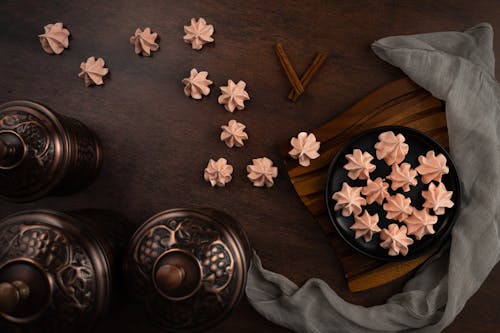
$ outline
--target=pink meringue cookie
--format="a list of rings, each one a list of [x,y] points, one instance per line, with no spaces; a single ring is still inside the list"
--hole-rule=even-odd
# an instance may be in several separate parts
[[[70,33],[68,29],[64,28],[62,22],[58,22],[53,24],[48,24],[44,26],[44,33],[38,36],[42,47],[45,52],[49,54],[61,54],[65,49],[69,47],[69,39]]]
[[[381,241],[380,246],[385,249],[389,249],[388,256],[396,256],[400,254],[406,256],[409,250],[408,246],[414,243],[413,239],[407,237],[407,230],[406,226],[397,227],[399,226],[394,223],[389,225],[387,229],[383,228],[380,234]]]
[[[371,176],[369,174],[375,170],[376,166],[370,162],[373,160],[373,156],[367,152],[363,152],[359,149],[354,149],[352,154],[347,154],[346,157],[348,163],[344,165],[344,169],[348,170],[348,177],[354,180],[359,179],[367,179]]]
[[[221,94],[218,99],[218,103],[224,105],[225,109],[229,112],[234,112],[235,109],[242,110],[245,108],[244,102],[250,99],[249,95],[245,89],[246,87],[246,83],[240,80],[236,85],[232,80],[228,80],[228,86],[220,86]]]
[[[155,52],[159,49],[159,45],[155,42],[159,34],[150,30],[152,29],[148,27],[144,29],[144,32],[141,28],[137,28],[133,36],[130,37],[130,42],[134,47],[134,52],[139,55],[140,54],[143,56],[151,56],[151,52]]]
[[[210,183],[212,187],[216,186],[216,185],[220,187],[224,187],[226,183],[231,182],[232,178],[233,167],[231,165],[227,164],[227,160],[224,158],[219,158],[217,161],[210,159],[206,168],[204,172],[204,179]]]
[[[422,195],[425,200],[423,207],[432,209],[436,215],[441,215],[445,214],[445,208],[450,208],[454,206],[454,204],[451,198],[453,194],[453,191],[448,191],[443,183],[441,183],[437,186],[433,183],[431,183],[427,191],[422,191]]]
[[[378,226],[379,217],[378,214],[371,215],[365,210],[363,214],[358,216],[354,216],[355,223],[349,228],[355,231],[355,239],[363,237],[366,242],[372,241],[373,234],[382,231]]]
[[[289,155],[294,159],[298,159],[301,166],[310,166],[310,160],[318,158],[320,155],[318,151],[320,147],[320,142],[316,140],[316,136],[312,133],[300,132],[297,137],[293,137],[291,140],[291,144],[293,149],[289,151]]]
[[[380,133],[379,137],[379,142],[375,143],[376,155],[379,160],[384,159],[386,163],[390,166],[394,164],[398,164],[402,162],[406,156],[409,150],[409,146],[405,142],[405,137],[401,134],[396,135],[391,131]]]
[[[215,31],[213,25],[207,24],[204,18],[200,18],[197,20],[194,18],[192,18],[189,26],[184,26],[184,30],[185,34],[183,39],[186,43],[190,43],[193,50],[201,50],[204,44],[210,43],[215,40],[211,37]]]
[[[245,130],[246,126],[244,124],[240,123],[233,119],[229,121],[227,125],[221,126],[222,131],[220,137],[221,141],[225,142],[225,143],[230,149],[234,146],[238,147],[242,147],[244,144],[244,140],[248,140],[248,136]]]
[[[383,202],[389,195],[388,190],[389,184],[384,181],[380,176],[374,180],[368,179],[367,181],[367,185],[363,188],[361,193],[366,196],[366,200],[368,204],[373,204],[371,203],[376,202],[381,206]]]
[[[434,180],[434,181],[441,182],[442,176],[449,173],[449,169],[446,164],[447,162],[446,157],[442,154],[435,156],[435,152],[431,150],[427,152],[425,156],[422,155],[417,158],[420,163],[416,170],[422,177],[422,182],[427,184]]]
[[[404,221],[412,213],[413,209],[411,205],[411,199],[404,196],[403,194],[397,193],[395,196],[389,196],[386,200],[388,201],[383,205],[383,209],[386,211],[386,218],[396,220],[400,222]]]
[[[435,232],[433,226],[438,221],[438,217],[434,215],[429,214],[428,209],[416,210],[418,209],[413,209],[412,215],[411,215],[404,221],[408,228],[408,235],[414,235],[417,240],[421,240],[424,235],[429,234],[434,234]]]
[[[84,79],[85,85],[88,87],[92,85],[103,85],[104,83],[103,78],[109,73],[109,69],[105,67],[105,62],[103,58],[96,58],[92,56],[87,59],[86,61],[81,63],[80,67],[81,71],[78,75],[79,77]]]
[[[184,92],[187,97],[191,97],[194,99],[200,99],[204,96],[206,96],[211,92],[209,87],[213,82],[207,79],[208,73],[207,71],[200,71],[199,73],[197,69],[193,68],[190,72],[190,76],[188,78],[184,78],[181,82],[185,85]]]
[[[386,178],[391,180],[391,190],[397,190],[398,188],[402,188],[404,192],[410,191],[410,186],[416,186],[418,182],[416,178],[417,174],[415,170],[411,169],[411,165],[408,163],[403,163],[400,165],[394,164],[392,167],[392,173]]]
[[[362,211],[362,206],[366,206],[366,200],[360,195],[362,187],[353,187],[349,186],[346,182],[344,182],[340,191],[336,192],[332,195],[332,199],[336,201],[334,208],[335,211],[342,210],[341,214],[345,217],[352,215],[350,214],[359,215]]]
[[[253,159],[253,164],[247,166],[247,171],[248,173],[247,178],[252,182],[254,186],[259,187],[272,187],[274,184],[274,178],[276,178],[278,174],[278,168],[273,166],[273,161],[266,157],[261,158]]]

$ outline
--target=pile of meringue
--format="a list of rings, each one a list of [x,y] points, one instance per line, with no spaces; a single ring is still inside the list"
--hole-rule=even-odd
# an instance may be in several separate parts
[[[338,211],[345,217],[353,216],[354,223],[350,227],[355,233],[355,238],[363,238],[365,242],[370,242],[375,234],[380,233],[380,246],[388,251],[388,255],[393,256],[401,255],[407,256],[410,245],[428,235],[435,234],[434,228],[439,216],[444,215],[447,209],[454,206],[452,199],[453,191],[448,191],[442,181],[442,176],[449,173],[446,157],[442,154],[436,155],[432,150],[418,157],[419,164],[414,170],[409,163],[402,163],[409,151],[409,147],[401,133],[396,135],[391,131],[381,133],[378,137],[379,141],[375,144],[376,158],[383,161],[392,168],[391,173],[385,178],[378,177],[372,180],[370,175],[377,167],[370,162],[375,158],[369,153],[355,148],[352,153],[346,155],[347,163],[343,166],[351,180],[366,180],[366,187],[352,187],[346,182],[342,183],[342,188],[331,197],[336,203],[333,210]],[[422,190],[421,195],[425,201],[422,206],[422,210],[412,206],[411,198],[404,196],[405,193],[418,184],[418,177],[423,184],[428,184],[427,190]],[[372,215],[364,208],[371,204],[381,205],[385,213],[385,217],[390,223],[387,228],[380,228],[378,224],[381,217],[376,213]],[[389,192],[389,181],[391,190],[395,192],[393,196]]]

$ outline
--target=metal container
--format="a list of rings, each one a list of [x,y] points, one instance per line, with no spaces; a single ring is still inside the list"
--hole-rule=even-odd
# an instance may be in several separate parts
[[[87,127],[77,120],[52,112],[42,105],[28,101],[13,101],[0,105],[0,184],[0,198],[15,202],[24,202],[34,200],[47,195],[60,195],[69,194],[79,190],[91,183],[97,175],[101,165],[102,157],[101,147],[97,138]]]
[[[128,248],[125,266],[125,276],[127,285],[149,315],[152,322],[167,332],[191,332],[202,331],[214,326],[224,319],[237,304],[243,294],[249,265],[250,245],[242,229],[234,219],[224,213],[211,209],[196,210],[190,209],[173,209],[161,213],[151,218],[140,227],[132,238]]]
[[[12,215],[0,221],[0,332],[37,333],[89,332],[106,312],[110,304],[112,285],[120,269],[122,251],[126,244],[129,229],[119,215],[105,211],[89,210],[64,213],[45,210],[33,210]]]

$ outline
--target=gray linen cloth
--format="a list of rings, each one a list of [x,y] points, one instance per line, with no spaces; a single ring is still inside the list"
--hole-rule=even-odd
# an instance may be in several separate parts
[[[411,78],[438,98],[445,101],[451,151],[463,184],[463,198],[462,207],[452,233],[451,244],[428,261],[405,286],[402,292],[391,297],[385,304],[371,307],[364,307],[348,303],[342,299],[321,279],[310,279],[300,288],[285,277],[262,268],[260,259],[255,255],[250,270],[246,291],[248,299],[255,309],[272,322],[289,328],[297,332],[438,332],[448,326],[462,309],[467,301],[478,289],[500,258],[499,210],[500,204],[500,88],[494,76],[493,31],[489,24],[482,23],[464,32],[444,32],[384,38],[373,43],[372,49],[380,58],[400,68]]]

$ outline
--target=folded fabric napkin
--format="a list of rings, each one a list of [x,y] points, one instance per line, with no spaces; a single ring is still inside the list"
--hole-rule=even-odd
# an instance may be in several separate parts
[[[500,88],[494,76],[493,31],[489,24],[482,23],[464,32],[444,32],[384,38],[373,43],[372,49],[380,58],[402,69],[409,77],[436,97],[445,101],[451,152],[463,184],[463,196],[462,207],[452,233],[451,244],[428,261],[405,286],[402,292],[390,298],[384,305],[364,307],[348,303],[339,297],[325,282],[319,279],[310,279],[300,288],[283,276],[263,269],[259,258],[255,254],[250,270],[246,291],[248,299],[255,309],[272,322],[289,328],[297,332],[392,332],[399,331],[422,332],[438,332],[448,326],[462,309],[467,301],[477,290],[500,258],[500,97]]]

